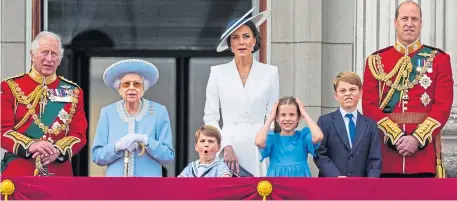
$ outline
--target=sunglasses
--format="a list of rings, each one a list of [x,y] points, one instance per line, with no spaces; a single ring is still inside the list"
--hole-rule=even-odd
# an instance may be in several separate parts
[[[143,83],[135,81],[126,81],[128,82],[124,82],[120,85],[124,88],[129,88],[132,84],[134,88],[141,88],[143,85]]]

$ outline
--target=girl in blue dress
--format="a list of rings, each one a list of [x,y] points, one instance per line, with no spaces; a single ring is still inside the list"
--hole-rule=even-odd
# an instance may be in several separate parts
[[[283,97],[273,107],[270,115],[261,129],[256,136],[255,143],[259,149],[262,157],[261,161],[268,157],[270,158],[270,163],[267,172],[267,176],[274,177],[311,177],[311,173],[308,164],[308,153],[315,156],[315,151],[323,138],[323,134],[320,128],[305,110],[301,101],[292,97]],[[301,130],[296,130],[301,118],[309,125]],[[275,121],[275,127],[274,131],[270,130],[270,125]]]

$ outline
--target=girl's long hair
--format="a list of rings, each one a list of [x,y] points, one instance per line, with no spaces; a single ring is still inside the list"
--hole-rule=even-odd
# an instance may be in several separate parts
[[[297,114],[299,118],[301,115],[298,103],[297,103],[295,98],[290,96],[286,96],[280,99],[279,99],[277,108],[271,108],[273,109],[271,110],[276,109],[276,118],[278,117],[279,113],[279,107],[282,105],[295,105],[295,106],[297,110]],[[279,124],[275,118],[274,131],[275,133],[279,133],[281,132],[281,128]]]

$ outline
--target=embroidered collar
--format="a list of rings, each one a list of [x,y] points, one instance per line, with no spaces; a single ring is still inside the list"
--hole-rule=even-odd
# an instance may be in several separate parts
[[[125,122],[130,123],[134,121],[135,120],[140,122],[145,115],[148,110],[149,105],[149,101],[146,100],[142,98],[141,100],[142,104],[143,105],[139,107],[141,108],[137,114],[138,115],[132,116],[128,115],[128,114],[124,106],[125,101],[123,100],[117,102],[117,110],[120,116],[120,118],[124,120]]]
[[[397,40],[395,43],[394,48],[399,52],[403,54],[407,55],[418,50],[422,45],[418,38],[416,41],[406,47],[403,45]]]
[[[34,66],[32,65],[31,71],[28,73],[31,78],[36,82],[40,84],[43,84],[44,76],[42,76],[39,72],[35,70]],[[46,82],[46,85],[53,83],[57,78],[56,74],[54,72],[54,74],[45,78]]]
[[[222,161],[215,159],[214,161],[209,164],[206,165],[206,168],[200,177],[203,177],[210,172],[210,170]],[[200,164],[199,160],[192,162],[192,173],[194,177],[198,177],[198,168]]]

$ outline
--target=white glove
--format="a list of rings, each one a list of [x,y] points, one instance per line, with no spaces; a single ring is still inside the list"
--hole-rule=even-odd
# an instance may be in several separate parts
[[[138,149],[139,144],[136,142],[135,142],[131,144],[132,145],[128,147],[127,150],[131,153],[135,151],[137,149]]]
[[[148,144],[148,136],[144,134],[133,134],[133,138],[134,138],[136,142],[141,143],[143,143],[146,147]]]
[[[124,136],[115,143],[115,151],[118,152],[124,150],[126,150],[133,145],[136,141],[132,134],[129,134]]]

